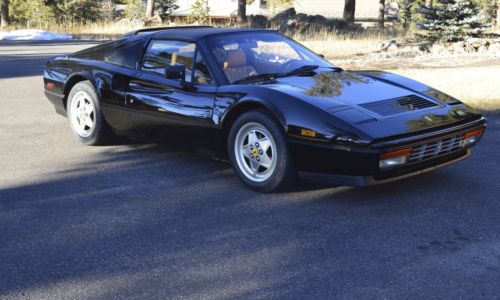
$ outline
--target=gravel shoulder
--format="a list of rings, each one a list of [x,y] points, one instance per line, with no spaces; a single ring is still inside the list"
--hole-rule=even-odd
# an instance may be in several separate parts
[[[407,69],[387,70],[419,81],[420,81],[438,89],[461,100],[475,108],[486,111],[496,111],[500,110],[500,65],[495,66],[464,67],[448,68],[426,69]]]

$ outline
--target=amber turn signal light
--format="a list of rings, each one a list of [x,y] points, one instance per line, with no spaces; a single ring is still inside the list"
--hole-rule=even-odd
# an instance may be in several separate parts
[[[316,137],[316,132],[312,130],[305,129],[301,129],[301,135],[303,136],[312,137],[312,138]]]
[[[465,139],[472,137],[477,136],[482,134],[484,130],[484,128],[483,128],[476,130],[466,133],[464,136]]]

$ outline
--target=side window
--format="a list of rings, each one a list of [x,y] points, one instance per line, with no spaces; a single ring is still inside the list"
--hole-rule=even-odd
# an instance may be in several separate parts
[[[153,40],[149,45],[144,56],[142,66],[143,70],[157,73],[165,76],[165,69],[167,65],[184,65],[186,69],[186,75],[185,80],[191,82],[192,68],[195,50],[196,47],[194,43],[180,41],[158,40]]]
[[[212,85],[214,84],[213,77],[212,77],[201,52],[199,51],[198,50],[196,57],[195,67],[193,81],[195,84],[199,84]]]
[[[145,42],[141,41],[137,41],[132,43],[121,46],[111,51],[112,52],[105,57],[105,62],[131,69],[136,69],[138,60],[139,60],[139,56],[142,51],[142,48]]]

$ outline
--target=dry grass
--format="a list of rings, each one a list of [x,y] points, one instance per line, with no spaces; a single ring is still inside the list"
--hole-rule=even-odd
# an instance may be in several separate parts
[[[120,23],[114,22],[100,22],[98,23],[67,23],[63,24],[45,23],[40,24],[18,25],[14,25],[10,28],[13,30],[18,29],[39,29],[57,33],[74,34],[78,35],[83,34],[102,36],[103,39],[107,39],[107,35],[118,35],[126,33],[130,31],[142,28],[141,26],[124,25]]]
[[[129,23],[107,22],[101,22],[97,23],[77,23],[55,24],[51,23],[39,24],[29,24],[29,26],[23,25],[14,25],[9,28],[10,30],[23,29],[39,29],[51,32],[67,34],[72,34],[73,39],[82,40],[110,40],[119,38],[122,35],[128,32],[140,29],[145,27],[138,25],[133,25]]]
[[[368,31],[360,33],[338,33],[324,30],[322,31],[305,34],[296,34],[291,37],[317,53],[321,53],[326,57],[330,59],[350,57],[370,53],[376,50],[380,42],[385,40],[401,38],[406,36],[405,33],[392,32]]]
[[[296,34],[291,37],[318,53],[324,54],[326,58],[340,58],[349,57],[355,55],[370,53],[376,48],[379,42],[391,38],[401,37],[403,33],[386,33],[366,31],[362,33],[354,33],[334,32],[323,30],[302,34]],[[126,23],[108,22],[102,22],[98,23],[90,23],[86,24],[82,23],[52,24],[54,23],[22,25],[15,25],[10,29],[26,29],[26,28],[47,30],[53,32],[71,34],[78,38],[87,38],[90,36],[94,39],[110,39],[130,31],[136,30],[142,28],[141,26],[134,26]],[[186,24],[176,24],[180,26]]]

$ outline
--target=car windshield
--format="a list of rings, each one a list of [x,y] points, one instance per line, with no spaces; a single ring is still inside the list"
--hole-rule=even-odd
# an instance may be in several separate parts
[[[222,36],[218,36],[208,39],[208,45],[220,67],[230,83],[235,83],[244,81],[250,79],[270,79],[273,75],[280,76],[293,75],[302,72],[310,72],[316,68],[321,67],[333,67],[333,65],[294,41],[274,32],[246,32]]]

